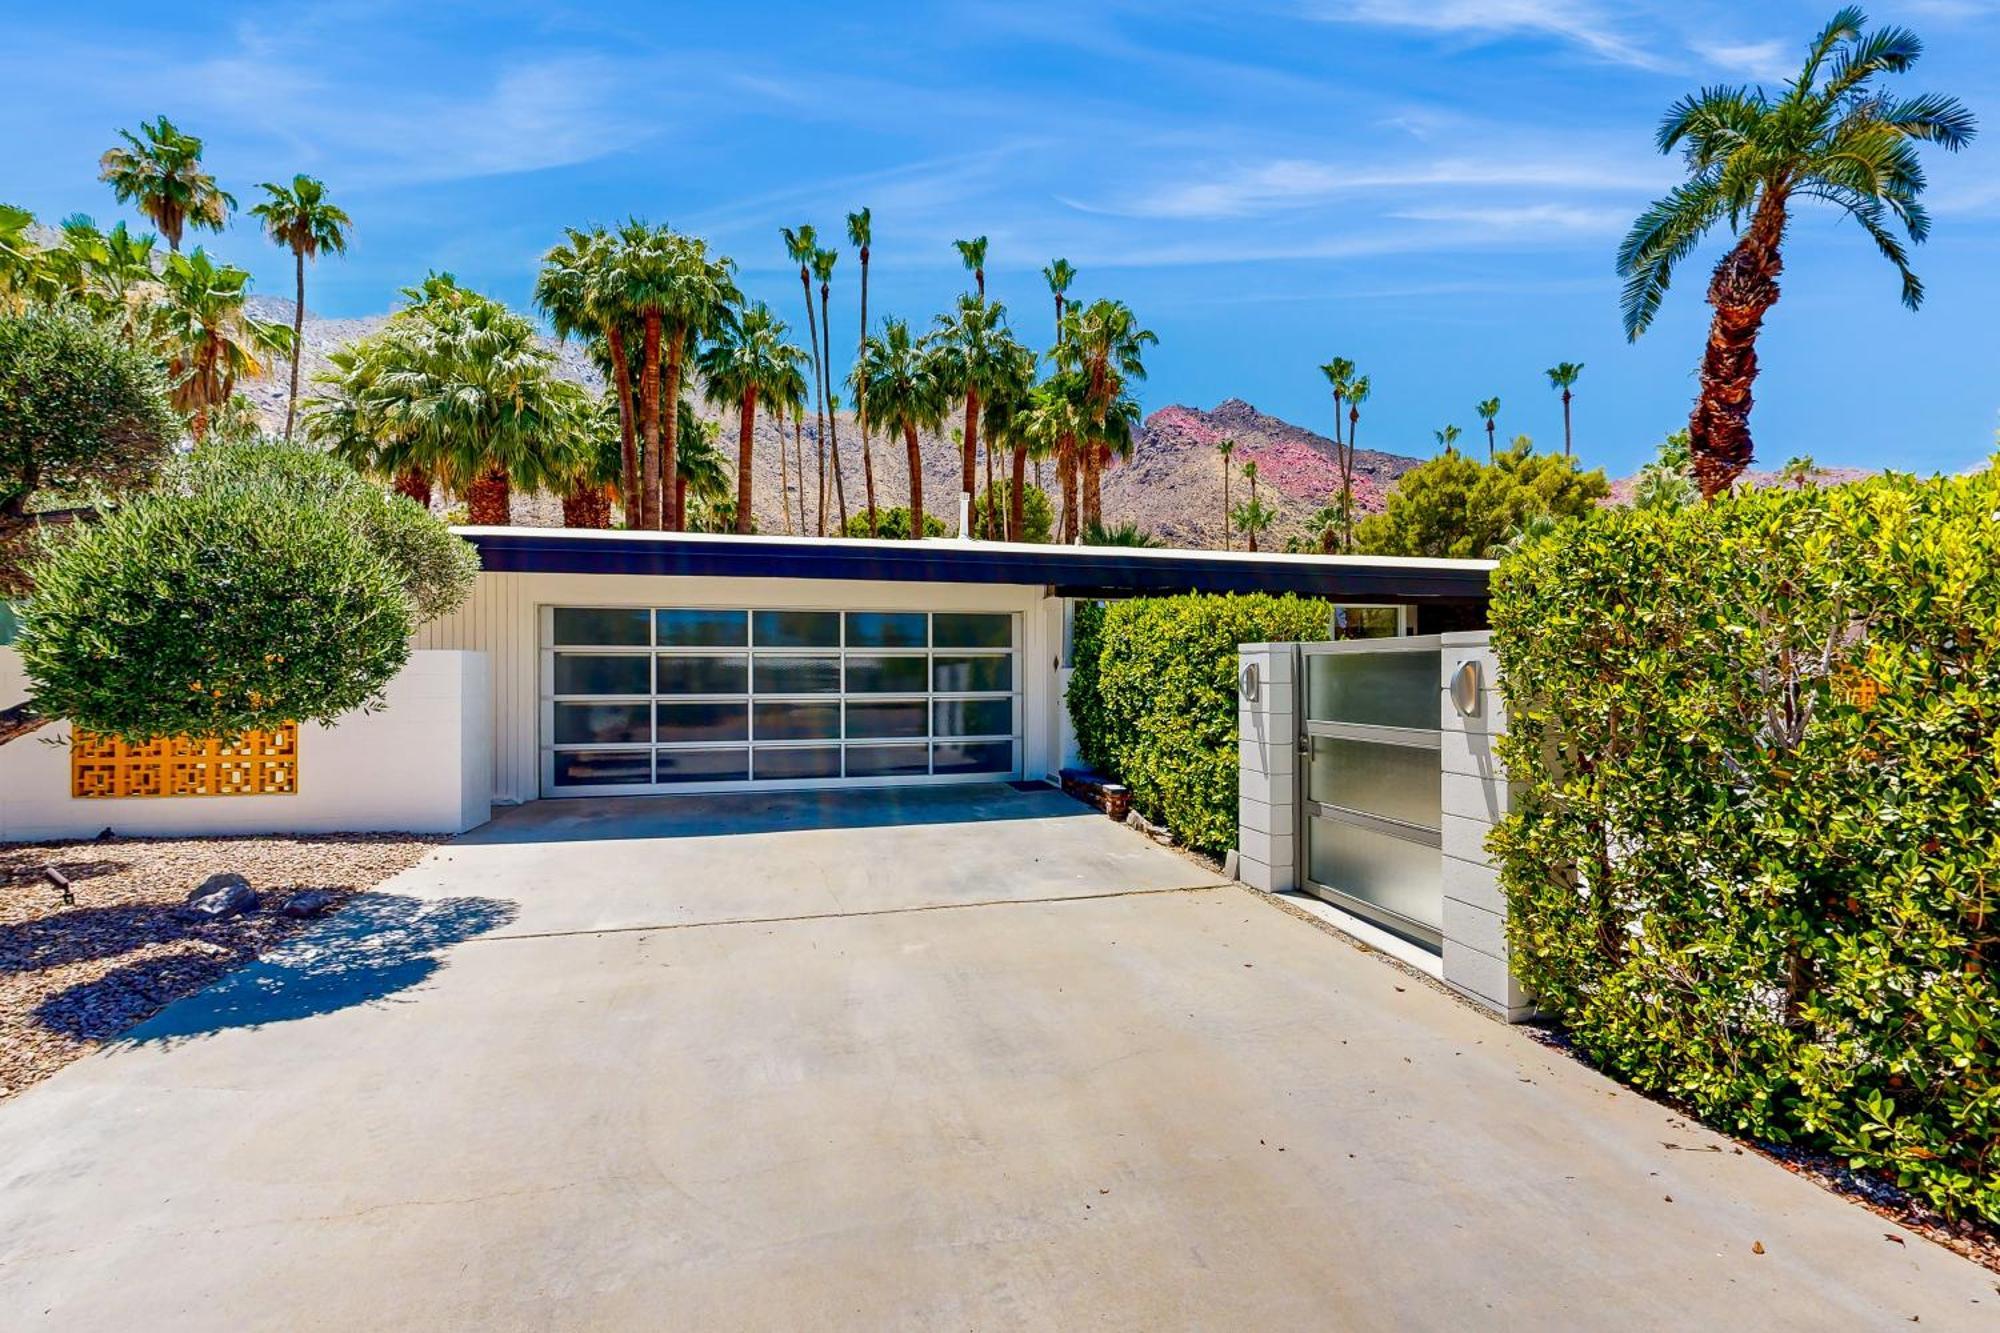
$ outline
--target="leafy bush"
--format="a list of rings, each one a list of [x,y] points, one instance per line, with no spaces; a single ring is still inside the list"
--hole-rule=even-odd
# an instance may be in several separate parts
[[[415,620],[451,609],[466,596],[477,564],[471,550],[406,498],[386,496],[333,459],[276,445],[203,448],[170,470],[158,490],[138,495],[97,523],[75,526],[50,539],[32,572],[37,589],[25,607],[18,645],[38,710],[89,731],[139,741],[166,735],[236,735],[290,721],[325,722],[378,703],[382,689],[405,662]]]
[[[1748,1134],[1830,1148],[1858,1166],[1885,1170],[1941,1207],[2000,1219],[2000,922],[2000,530],[2000,474],[1757,491],[1686,509],[1606,510],[1503,561],[1494,583],[1493,628],[1512,720],[1499,749],[1523,795],[1492,839],[1510,906],[1509,934],[1519,975],[1592,1057],[1642,1087],[1673,1095]]]
[[[972,514],[972,536],[982,540],[1005,540],[1012,490],[1011,478],[999,478],[994,485],[978,495]],[[1050,541],[1054,523],[1054,511],[1046,492],[1030,482],[1023,490],[1023,533],[1018,540],[1029,543],[1046,543]]]
[[[1196,595],[1079,606],[1072,633],[1074,672],[1066,695],[1071,717],[1086,761],[1130,786],[1134,808],[1150,820],[1167,826],[1187,846],[1217,853],[1235,844],[1238,809],[1237,648],[1243,643],[1326,639],[1332,605],[1286,595]]]
[[[1531,442],[1522,437],[1487,465],[1452,450],[1405,472],[1388,495],[1385,510],[1364,519],[1356,529],[1357,549],[1371,554],[1447,558],[1484,558],[1539,514],[1561,519],[1587,514],[1610,490],[1602,470],[1580,473],[1567,456],[1533,454]]]
[[[877,509],[878,532],[874,534],[884,539],[908,539],[911,534],[911,515],[907,506]],[[841,534],[847,537],[871,537],[868,515],[865,508],[851,514]],[[947,534],[946,524],[934,514],[927,512],[924,517],[924,536],[929,537],[941,537]]]

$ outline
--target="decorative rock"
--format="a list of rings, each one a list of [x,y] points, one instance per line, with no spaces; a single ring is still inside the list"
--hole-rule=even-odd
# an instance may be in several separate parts
[[[255,910],[258,904],[258,896],[245,877],[233,872],[223,872],[209,877],[190,894],[182,911],[183,916],[195,920],[219,920]]]
[[[323,889],[306,889],[291,895],[279,909],[280,913],[288,918],[305,919],[320,916],[333,906],[336,900],[332,893]]]

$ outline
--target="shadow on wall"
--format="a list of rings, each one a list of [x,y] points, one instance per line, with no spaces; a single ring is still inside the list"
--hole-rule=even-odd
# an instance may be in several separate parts
[[[126,1043],[175,1042],[227,1030],[290,1021],[383,1001],[425,982],[444,965],[443,951],[512,922],[519,910],[513,902],[475,897],[426,900],[391,894],[358,894],[328,919],[209,987],[172,1004],[123,1036]],[[142,961],[54,998],[43,1007],[88,1004],[78,992],[98,987],[144,985],[161,980],[132,975],[150,967]],[[174,966],[172,957],[151,966]]]

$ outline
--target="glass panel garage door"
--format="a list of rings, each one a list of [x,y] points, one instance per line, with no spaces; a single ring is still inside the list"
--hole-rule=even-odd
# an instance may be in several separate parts
[[[804,787],[1010,779],[1020,772],[1021,690],[1017,618],[1010,613],[674,608],[542,608],[541,749],[544,794],[571,795],[704,790],[771,785]]]

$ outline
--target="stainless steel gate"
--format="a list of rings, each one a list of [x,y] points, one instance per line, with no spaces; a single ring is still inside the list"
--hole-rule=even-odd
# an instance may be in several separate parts
[[[1298,774],[1298,882],[1318,897],[1435,950],[1442,940],[1443,887],[1440,759],[1441,641],[1436,635],[1301,645],[1297,714],[1302,720]]]

